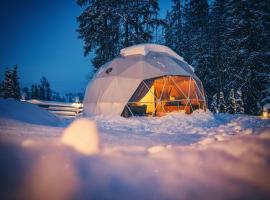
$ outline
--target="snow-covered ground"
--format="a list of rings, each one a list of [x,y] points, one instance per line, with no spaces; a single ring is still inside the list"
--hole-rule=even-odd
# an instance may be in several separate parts
[[[270,199],[270,120],[253,116],[220,114],[215,116],[209,112],[198,111],[189,116],[182,113],[173,113],[167,116],[159,118],[152,118],[140,117],[127,119],[113,116],[98,116],[90,118],[91,122],[77,123],[79,126],[71,125],[72,121],[60,119],[36,106],[28,103],[0,99],[0,196],[4,199]],[[86,155],[73,146],[63,142],[63,132],[70,134],[74,137],[73,130],[81,139],[83,143],[92,138],[92,142],[86,144],[97,146],[94,154]],[[92,133],[97,130],[91,127],[94,121],[97,125],[99,140]],[[91,130],[90,137],[87,137],[87,130]],[[81,143],[76,137],[74,141]],[[70,125],[69,129],[65,128]]]

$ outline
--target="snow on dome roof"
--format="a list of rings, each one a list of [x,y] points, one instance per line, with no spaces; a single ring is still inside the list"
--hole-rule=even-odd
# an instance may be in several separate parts
[[[263,106],[264,110],[270,109],[270,103],[268,103]]]
[[[138,55],[138,54],[142,55],[146,55],[147,53],[151,51],[154,52],[162,52],[166,53],[175,58],[179,60],[184,61],[184,59],[169,48],[165,46],[156,44],[138,44],[140,45],[136,45],[122,49],[121,48],[120,54],[123,56]]]

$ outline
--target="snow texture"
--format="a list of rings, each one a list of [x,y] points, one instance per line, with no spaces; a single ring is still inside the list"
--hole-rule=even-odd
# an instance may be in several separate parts
[[[14,102],[10,100],[0,100],[0,172],[1,176],[0,187],[0,196],[4,199],[142,199],[270,199],[270,193],[270,120],[252,116],[240,115],[218,114],[198,111],[189,116],[182,113],[173,113],[165,117],[157,118],[136,117],[127,119],[119,117],[104,117],[100,116],[77,120],[66,129],[65,128],[72,121],[61,120],[53,125],[44,119],[51,115],[37,107],[21,102]],[[72,137],[85,131],[90,133],[94,126],[93,120],[97,125],[99,132],[101,149],[98,154],[87,156],[61,143],[61,136],[63,132],[71,131]],[[7,105],[17,105],[16,109],[24,115],[19,118],[13,108]],[[36,118],[23,119],[25,115],[32,115]],[[31,123],[37,121],[41,123]],[[34,113],[43,113],[38,115]]]
[[[66,128],[63,133],[61,137],[61,142],[66,145],[72,147],[79,152],[86,155],[91,155],[95,154],[99,152],[99,135],[98,135],[95,122],[92,121],[87,119],[77,119]]]
[[[22,102],[11,99],[9,99],[5,100],[0,98],[0,109],[1,113],[0,116],[1,122],[6,119],[15,120],[22,122],[33,124],[45,125],[54,126],[59,125],[60,121],[57,117],[50,113],[42,109],[35,105],[26,102]]]

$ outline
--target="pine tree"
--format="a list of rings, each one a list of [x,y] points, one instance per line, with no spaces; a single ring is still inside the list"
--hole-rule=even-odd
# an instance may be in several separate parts
[[[51,98],[51,91],[49,82],[46,77],[42,77],[40,81],[39,90],[39,99],[44,100],[45,100],[49,101]]]
[[[12,88],[13,92],[13,96],[12,97],[16,99],[20,99],[21,98],[20,89],[19,81],[18,72],[18,68],[16,64],[15,66],[12,73],[12,80],[13,84]]]
[[[245,113],[244,112],[244,105],[242,97],[242,93],[240,89],[238,89],[235,96],[236,108],[236,113],[241,114]]]
[[[245,110],[248,114],[257,114],[260,109],[260,104],[266,94],[264,94],[269,83],[270,64],[269,53],[269,42],[270,38],[269,31],[269,22],[267,25],[267,19],[270,15],[269,10],[269,2],[263,1],[257,4],[257,1],[252,0],[248,1],[240,0],[228,0],[225,5],[226,29],[225,34],[227,38],[226,53],[225,59],[227,59],[229,68],[227,68],[227,78],[226,88],[240,88],[243,94],[243,98]],[[263,4],[265,8],[261,8]]]
[[[236,102],[234,89],[231,89],[229,94],[228,101],[228,107],[227,112],[231,114],[234,114],[236,111]]]
[[[30,95],[31,99],[36,99],[34,89],[34,84],[31,85]]]
[[[218,107],[219,113],[226,113],[227,112],[227,108],[224,96],[224,93],[221,91],[219,94],[219,102]]]
[[[17,65],[14,65],[16,66],[12,69],[7,68],[5,74],[5,79],[3,84],[3,88],[4,98],[9,98],[20,99],[21,95],[20,94],[20,88],[18,79],[19,79],[17,72]]]
[[[45,100],[50,101],[51,100],[52,92],[51,90],[49,81],[47,79],[47,81],[45,85]]]
[[[183,30],[182,25],[183,25],[182,18],[182,7],[181,0],[172,0],[172,8],[170,12],[167,12],[166,18],[167,24],[166,28],[165,29],[165,45],[169,47],[174,50],[174,51],[180,55],[182,55],[183,49],[182,51],[183,43],[183,38],[182,34]]]
[[[217,113],[219,113],[218,104],[219,106],[218,100],[217,93],[215,93],[212,98],[211,104],[210,108],[212,112]]]
[[[161,25],[163,21],[157,17],[159,9],[158,2],[157,0],[146,1],[142,0],[131,1],[127,0],[119,1],[121,0],[91,0],[93,1],[85,0],[77,0],[78,4],[82,7],[85,8],[81,15],[77,18],[79,25],[78,31],[79,33],[79,38],[83,39],[85,44],[84,51],[85,56],[94,51],[95,52],[95,56],[92,62],[96,71],[101,65],[117,56],[121,48],[136,44],[150,42],[153,37],[153,32],[160,23]]]
[[[116,14],[118,9],[119,1],[101,0],[103,1],[97,0],[90,1],[86,0],[77,0],[77,4],[85,9],[77,19],[79,23],[78,34],[79,32],[79,38],[83,39],[84,43],[84,55],[86,56],[93,52],[95,53],[95,57],[92,61],[95,71],[103,64],[116,56],[119,50],[119,43],[120,25],[119,27],[120,16]]]
[[[39,88],[37,84],[32,84],[31,87],[31,99],[40,99],[39,94]]]
[[[4,83],[2,81],[0,84],[0,97],[4,97]]]
[[[226,70],[229,66],[226,65],[227,63],[225,59],[224,60],[225,54],[225,48],[226,38],[224,34],[226,29],[225,24],[225,18],[224,14],[225,8],[225,0],[215,0],[213,3],[212,10],[210,15],[209,34],[209,39],[210,53],[211,57],[210,60],[211,64],[209,66],[208,76],[209,78],[208,83],[209,81],[208,88],[208,95],[212,96],[212,93],[215,93],[219,91],[226,91],[225,84],[226,81],[228,77],[227,76]]]
[[[5,72],[5,77],[3,86],[4,98],[13,98],[14,96],[13,85],[13,81],[12,70],[11,70],[7,68]]]
[[[24,100],[26,100],[30,99],[31,95],[30,97],[30,92],[28,87],[24,87],[22,90],[22,96]]]
[[[184,28],[185,32],[183,33],[184,49],[183,47],[184,52],[183,54],[185,59],[189,63],[195,68],[195,72],[204,84],[204,87],[206,91],[207,95],[211,96],[211,93],[213,85],[211,82],[212,77],[211,74],[211,60],[209,42],[209,16],[208,5],[207,0],[190,0],[186,2],[184,12]]]

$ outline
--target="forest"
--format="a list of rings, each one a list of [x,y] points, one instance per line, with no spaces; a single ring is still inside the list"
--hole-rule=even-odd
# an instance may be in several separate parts
[[[195,72],[202,81],[207,95],[208,105],[213,112],[224,113],[243,113],[256,115],[260,113],[263,105],[270,101],[270,11],[269,0],[215,0],[210,3],[206,0],[172,0],[172,5],[164,18],[160,17],[159,0],[138,0],[134,1],[122,0],[77,0],[77,4],[83,8],[82,13],[77,17],[78,25],[77,31],[84,44],[84,55],[91,57],[95,72],[105,63],[118,56],[120,49],[137,44],[146,43],[155,43],[165,45],[172,49],[194,67]],[[94,57],[89,56],[94,52]]]

